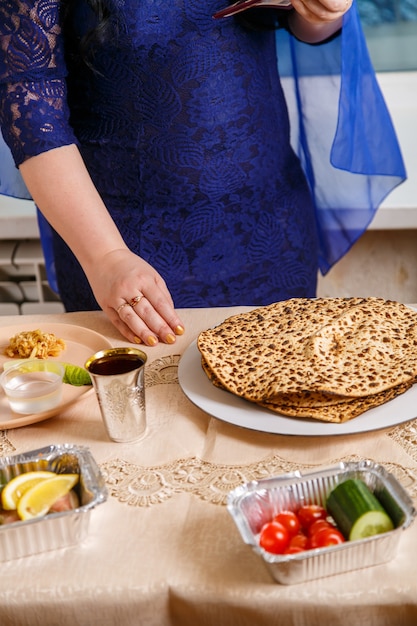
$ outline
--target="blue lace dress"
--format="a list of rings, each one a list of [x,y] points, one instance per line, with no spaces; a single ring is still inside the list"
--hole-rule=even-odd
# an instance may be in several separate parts
[[[111,0],[114,25],[111,35],[96,52],[93,72],[80,62],[76,49],[64,49],[59,26],[59,0],[2,0],[0,11],[1,49],[0,65],[1,129],[17,163],[53,147],[76,142],[98,189],[130,249],[146,259],[164,277],[178,307],[260,305],[295,296],[315,296],[318,263],[318,246],[313,201],[298,159],[290,146],[288,115],[277,69],[274,31],[246,29],[233,18],[215,22],[211,14],[224,6],[226,0]],[[98,307],[80,266],[60,237],[54,234],[54,251],[59,291],[67,310],[93,309]],[[93,20],[83,0],[77,0],[77,31],[81,38]]]

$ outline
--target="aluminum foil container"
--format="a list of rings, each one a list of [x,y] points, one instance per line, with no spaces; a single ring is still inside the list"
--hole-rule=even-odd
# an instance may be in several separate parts
[[[385,563],[394,557],[402,532],[413,522],[416,512],[411,499],[408,494],[391,473],[382,466],[366,459],[362,461],[342,463],[324,470],[311,473],[294,472],[268,479],[248,483],[238,487],[228,495],[227,507],[236,524],[244,542],[252,547],[255,552],[261,556],[274,579],[281,584],[299,583],[344,572]],[[379,498],[388,493],[394,501],[396,510],[390,509],[383,501],[387,512],[393,520],[395,528],[386,533],[355,541],[348,541],[338,545],[306,551],[290,555],[277,555],[269,553],[259,546],[258,537],[262,526],[282,510],[295,510],[303,504],[317,504],[325,506],[328,493],[339,483],[349,478],[358,478],[363,480],[371,491]]]
[[[50,550],[71,546],[83,540],[87,534],[91,510],[107,500],[107,492],[103,478],[97,465],[88,449],[70,444],[52,445],[26,453],[0,458],[0,485],[4,485],[15,476],[28,471],[49,470],[58,473],[80,473],[80,480],[76,487],[80,505],[74,510],[55,513],[39,518],[0,525],[0,562],[31,555]]]

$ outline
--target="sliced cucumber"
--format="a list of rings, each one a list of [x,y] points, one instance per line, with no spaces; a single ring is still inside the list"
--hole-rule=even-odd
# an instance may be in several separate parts
[[[327,509],[346,539],[355,540],[387,532],[394,528],[394,524],[381,504],[363,481],[359,479],[348,479],[335,487],[328,496],[326,504]]]
[[[394,529],[394,524],[385,511],[371,511],[364,514],[355,522],[350,531],[349,540],[356,540],[384,533]]]

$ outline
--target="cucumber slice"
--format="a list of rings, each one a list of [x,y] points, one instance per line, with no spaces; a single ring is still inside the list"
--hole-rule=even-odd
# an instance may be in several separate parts
[[[394,529],[394,524],[385,511],[371,511],[364,514],[355,522],[350,531],[349,540],[356,540],[384,533]]]
[[[332,490],[327,499],[326,508],[335,521],[345,538],[351,540],[356,540],[390,531],[394,528],[394,524],[381,504],[363,481],[359,479],[347,479]]]

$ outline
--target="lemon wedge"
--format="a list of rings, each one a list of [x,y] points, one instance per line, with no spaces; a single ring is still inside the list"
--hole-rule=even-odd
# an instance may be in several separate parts
[[[1,500],[3,509],[8,510],[16,510],[18,502],[25,492],[40,482],[53,477],[57,475],[51,471],[31,471],[16,476],[5,485],[1,493]]]
[[[79,479],[79,474],[58,474],[33,486],[25,492],[18,502],[17,507],[17,511],[20,519],[27,520],[46,515],[53,504],[59,499],[64,496],[75,486]]]

